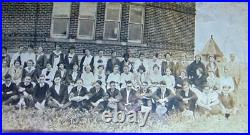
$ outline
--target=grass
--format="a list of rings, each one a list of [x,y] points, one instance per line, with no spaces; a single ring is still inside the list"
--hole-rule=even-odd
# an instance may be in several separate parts
[[[81,111],[71,109],[67,109],[63,111],[56,111],[52,109],[47,109],[43,114],[34,109],[16,110],[12,107],[7,106],[3,106],[2,111],[2,128],[4,132],[11,131],[49,131],[53,132],[62,131],[104,132],[248,132],[248,110],[247,99],[248,101],[247,87],[245,87],[240,90],[239,94],[240,110],[236,115],[233,115],[228,119],[221,115],[216,115],[206,116],[204,115],[198,116],[194,119],[187,118],[177,115],[173,115],[161,119],[155,118],[153,114],[150,114],[149,118],[144,127],[140,127],[138,123],[127,123],[129,122],[121,123],[107,123],[103,122],[100,115],[85,113],[79,112]],[[247,82],[244,83],[243,86],[247,86]]]

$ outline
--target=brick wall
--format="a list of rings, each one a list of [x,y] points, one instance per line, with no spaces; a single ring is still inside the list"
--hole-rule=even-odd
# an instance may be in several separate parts
[[[180,55],[181,53],[186,52],[191,60],[194,52],[195,20],[195,3],[147,3],[144,5],[145,9],[145,19],[143,40],[143,44],[139,44],[127,43],[128,35],[129,5],[129,3],[122,3],[121,29],[119,41],[103,41],[103,36],[105,13],[105,3],[98,3],[97,8],[95,39],[94,41],[78,40],[77,37],[78,20],[79,8],[79,3],[71,3],[71,11],[69,33],[68,39],[56,40],[50,38],[51,19],[53,6],[53,3],[3,3],[2,7],[3,35],[3,46],[7,47],[12,51],[19,45],[25,46],[32,44],[38,46],[42,45],[47,53],[51,52],[54,48],[54,44],[61,44],[66,52],[69,45],[75,45],[77,49],[77,53],[81,54],[83,48],[89,48],[95,54],[99,48],[105,50],[105,55],[109,55],[112,50],[116,50],[120,56],[124,53],[126,49],[130,49],[134,57],[138,56],[139,52],[144,52],[149,58],[156,52],[160,53],[160,57],[163,57],[164,53],[169,51],[173,53],[176,60]],[[34,36],[36,32],[37,36]]]

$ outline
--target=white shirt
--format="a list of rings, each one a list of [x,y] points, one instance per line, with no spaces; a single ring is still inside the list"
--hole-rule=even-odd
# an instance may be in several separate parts
[[[129,74],[123,73],[121,75],[120,83],[121,81],[122,85],[125,85],[126,83],[126,81],[132,81],[133,83],[134,78],[133,74],[130,72],[127,73]]]
[[[86,72],[81,75],[82,80],[83,78],[84,86],[92,86],[92,85],[95,81],[95,80],[94,76],[92,72],[86,73],[88,72]]]
[[[27,52],[28,53],[24,53],[23,55],[23,59],[22,61],[21,59],[22,63],[26,62],[31,59],[34,63],[35,66],[36,64],[36,57],[35,53],[31,53]]]
[[[108,77],[107,79],[107,83],[110,83],[112,81],[119,83],[120,83],[120,81],[121,77],[119,73],[113,74],[115,73],[111,73]]]
[[[73,81],[75,81],[78,74],[78,72],[77,71],[73,71],[72,76]]]
[[[126,90],[127,94],[126,101],[127,99],[127,105],[129,102],[129,98],[130,90]]]
[[[153,72],[153,68],[156,63],[159,67],[159,71],[161,71],[161,62],[162,64],[161,60],[157,59],[156,61],[153,60],[149,61],[148,66],[149,64],[149,72]]]
[[[234,82],[232,77],[230,76],[222,76],[220,79],[220,89],[223,90],[223,86],[230,86],[230,90],[229,91],[233,90],[232,91],[234,90]]]
[[[91,61],[93,57],[92,55],[88,55],[90,56],[86,56],[84,60],[83,65],[84,66],[90,65]]]
[[[144,59],[142,62],[140,59],[136,59],[138,60],[135,60],[134,67],[134,72],[138,72],[137,71],[140,65],[143,65],[145,68],[147,73],[149,69],[149,67],[148,62]]]
[[[104,85],[105,81],[105,76],[106,78],[104,71],[102,73],[96,72],[94,75],[95,81],[100,80]]]
[[[99,57],[100,56],[95,56],[94,59],[94,63],[95,73],[97,70],[99,65],[103,65],[105,70],[107,63],[107,58],[103,57],[105,56]]]
[[[59,95],[60,89],[60,83],[59,85],[55,85],[55,90],[58,95]]]
[[[169,89],[174,89],[175,83],[175,77],[171,75],[168,76],[166,75],[163,76],[163,81],[167,82],[166,83],[166,87]]]
[[[72,60],[74,55],[75,55],[75,53],[71,54],[70,52],[68,55],[68,60],[70,64]]]

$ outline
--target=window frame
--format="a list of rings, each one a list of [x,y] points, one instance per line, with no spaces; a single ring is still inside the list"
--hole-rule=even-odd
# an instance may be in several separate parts
[[[68,38],[69,34],[69,30],[70,22],[71,8],[72,4],[70,1],[70,7],[69,16],[62,17],[56,16],[55,17],[53,10],[54,10],[54,6],[55,2],[53,2],[53,6],[51,20],[50,36],[50,37],[55,38]],[[68,19],[68,23],[66,29],[66,35],[58,34],[54,34],[53,32],[55,23],[54,25],[55,18],[56,19]]]
[[[104,23],[103,40],[106,40],[119,41],[120,39],[121,23],[122,11],[122,4],[121,3],[117,3],[119,4],[119,20],[118,21],[114,20],[111,20],[107,19],[107,4],[114,4],[111,2],[107,2],[105,5],[105,14]],[[106,27],[105,26],[106,22],[116,22],[118,25],[119,30],[118,30],[117,34],[117,38],[106,38],[105,35]]]
[[[131,4],[129,8],[129,15],[128,30],[128,42],[135,43],[143,43],[143,39],[145,20],[145,7],[140,5],[133,5]],[[130,35],[129,27],[132,23],[132,25],[134,24],[138,25],[137,24],[141,25],[141,36],[140,41],[134,40],[129,40],[129,33]],[[140,7],[142,8],[142,18],[141,23],[131,22],[130,18],[131,14],[131,6]]]
[[[98,4],[96,1],[95,4],[96,4],[95,9],[94,19],[85,18],[80,16],[80,4],[83,3],[94,3],[92,2],[80,2],[79,7],[79,11],[78,22],[77,35],[77,39],[92,40],[96,39],[95,38],[96,28],[96,24],[97,20],[96,22],[97,18],[97,8]],[[93,23],[93,27],[92,36],[91,37],[87,37],[87,36],[80,35],[80,20],[89,20],[93,21],[94,25]]]

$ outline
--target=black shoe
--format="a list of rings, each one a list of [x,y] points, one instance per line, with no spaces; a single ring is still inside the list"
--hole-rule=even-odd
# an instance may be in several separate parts
[[[228,113],[227,114],[226,112],[225,117],[227,120],[230,116],[230,114]]]

